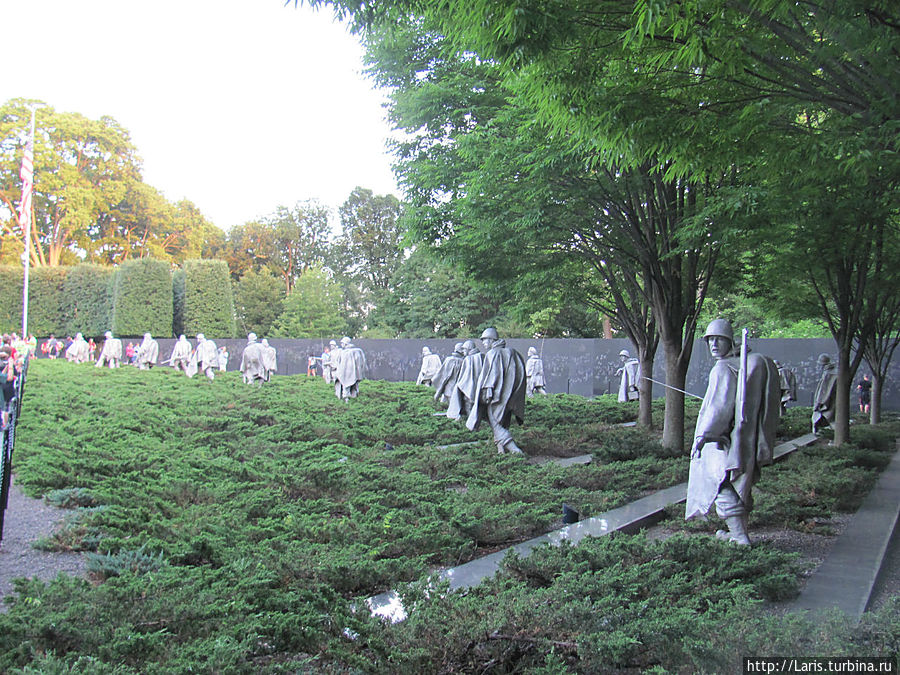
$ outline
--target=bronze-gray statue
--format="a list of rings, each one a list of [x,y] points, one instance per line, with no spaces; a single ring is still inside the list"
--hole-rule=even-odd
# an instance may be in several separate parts
[[[704,337],[716,362],[710,372],[708,386],[697,421],[691,455],[686,507],[686,519],[697,517],[705,518],[713,503],[719,517],[724,520],[729,530],[717,531],[717,537],[743,545],[750,545],[747,529],[748,514],[752,509],[752,488],[760,474],[760,467],[771,463],[776,431],[780,415],[780,380],[774,361],[757,353],[736,354],[732,326],[726,319],[716,319],[709,324]]]
[[[450,392],[446,416],[454,420],[468,416],[473,407],[478,395],[478,383],[480,376],[484,357],[472,340],[466,340],[462,345],[462,351],[464,355],[454,387]]]
[[[526,377],[526,394],[528,398],[533,397],[535,393],[546,395],[543,362],[536,348],[532,346],[528,350],[528,356],[525,367]]]
[[[432,383],[436,390],[434,399],[440,401],[449,401],[451,397],[456,389],[456,385],[465,354],[463,350],[463,343],[455,343],[453,352],[444,360],[439,370],[434,377]]]
[[[774,360],[779,373],[781,394],[781,407],[782,415],[785,413],[788,403],[797,400],[797,382],[795,372],[790,368],[782,364],[778,360]]]
[[[422,351],[422,362],[419,373],[416,380],[416,384],[422,384],[430,386],[434,378],[437,374],[441,367],[442,363],[440,358],[437,354],[433,354],[427,346],[423,346]]]
[[[359,383],[365,378],[367,366],[365,356],[362,349],[353,345],[349,337],[343,337],[340,344],[339,355],[337,359],[335,375],[336,379],[336,395],[347,403],[350,398],[357,398]]]
[[[331,340],[328,347],[324,349],[321,359],[323,372],[323,379],[330,384],[335,382],[335,372],[336,366],[332,358],[335,354],[335,350],[338,349],[337,343],[333,340]]]
[[[206,339],[202,333],[196,336],[197,341],[197,345],[191,355],[189,362],[185,370],[186,374],[191,377],[198,372],[202,372],[210,381],[214,380],[214,373],[215,369],[218,365],[218,351],[214,341]]]
[[[76,334],[73,341],[66,350],[65,354],[68,361],[75,363],[84,363],[90,360],[89,347],[87,341],[86,342],[80,332]]]
[[[242,353],[241,363],[239,369],[242,374],[243,383],[254,383],[261,384],[265,378],[265,368],[263,362],[263,355],[262,346],[257,340],[257,335],[252,332],[247,335],[247,344]]]
[[[176,342],[169,360],[173,368],[186,372],[191,357],[192,347],[184,334],[181,334]]]
[[[95,367],[101,367],[106,364],[111,368],[118,368],[122,355],[122,344],[120,339],[114,338],[111,331],[105,333],[105,340]]]
[[[641,376],[639,360],[631,357],[629,351],[624,349],[619,352],[619,357],[622,365],[615,373],[621,376],[618,394],[618,402],[624,402],[631,401],[639,399],[639,385]]]
[[[151,368],[157,364],[159,352],[158,342],[152,338],[151,333],[145,333],[142,342],[138,347],[136,360],[138,367],[142,370]]]
[[[823,370],[814,397],[812,417],[812,433],[818,434],[821,428],[832,426],[835,418],[835,407],[837,374],[835,365],[828,354],[822,353],[817,360],[817,365]]]
[[[487,349],[477,386],[477,396],[467,419],[466,426],[471,430],[476,430],[482,420],[487,420],[492,429],[494,441],[500,454],[508,452],[521,453],[522,451],[515,443],[509,430],[513,417],[521,424],[524,420],[526,379],[524,358],[516,351],[507,347],[504,340],[500,339],[495,328],[489,327],[483,332],[481,338],[483,346]]]
[[[268,340],[264,338],[261,341],[263,360],[263,365],[265,369],[265,381],[269,381],[271,375],[277,371],[277,352],[275,348],[269,345]]]

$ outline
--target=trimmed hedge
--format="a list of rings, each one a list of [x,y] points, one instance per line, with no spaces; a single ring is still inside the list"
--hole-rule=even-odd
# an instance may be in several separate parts
[[[24,272],[23,268],[19,266],[5,266],[0,267],[0,332],[7,333],[20,332],[22,327],[23,276]]]
[[[44,336],[52,334],[60,335],[64,332],[66,323],[66,315],[69,311],[69,303],[65,300],[64,289],[68,268],[64,267],[40,267],[30,270],[29,276],[28,333]]]
[[[149,332],[155,335],[168,336],[172,334],[172,276],[169,263],[149,258],[125,261],[117,270],[114,291],[112,330],[118,336],[137,336]]]
[[[173,275],[173,335],[178,336],[184,333],[184,310],[185,288],[185,271],[182,269],[176,269]]]
[[[185,282],[183,319],[183,333],[193,335],[201,333],[210,338],[235,337],[234,303],[229,270],[225,260],[189,260],[184,262]]]
[[[72,335],[79,332],[86,336],[100,336],[111,326],[111,315],[112,297],[109,289],[117,271],[113,268],[90,264],[80,264],[69,268],[65,280],[63,293],[68,310],[65,317],[66,321],[64,329],[61,333]]]
[[[186,260],[183,269],[172,271],[168,263],[153,259],[129,260],[118,268],[87,264],[64,267],[40,267],[29,270],[29,331],[37,336],[82,334],[97,337],[109,329],[122,336],[139,336],[146,332],[159,336],[203,333],[211,337],[235,337],[235,315],[233,295],[227,263],[219,260]],[[22,319],[23,268],[13,265],[0,266],[0,332],[21,332]]]

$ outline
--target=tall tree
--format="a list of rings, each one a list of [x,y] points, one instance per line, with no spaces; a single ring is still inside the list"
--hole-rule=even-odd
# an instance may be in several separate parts
[[[37,110],[35,142],[35,179],[31,233],[31,264],[37,266],[53,266],[78,263],[78,252],[91,249],[91,228],[95,227],[100,214],[108,212],[123,199],[130,185],[139,180],[140,160],[126,130],[108,116],[95,121],[74,113],[58,113],[48,105]],[[30,115],[25,99],[14,99],[0,108],[0,198],[7,211],[2,233],[4,237],[23,238],[14,218],[21,189],[18,177],[23,137],[28,127]]]
[[[519,0],[373,1],[333,3],[361,24],[394,23],[411,13],[429,20],[457,48],[502,65],[506,83],[534,106],[538,118],[585,152],[594,151],[598,159],[628,168],[651,160],[668,166],[666,177],[686,177],[695,182],[720,175],[728,166],[753,164],[761,171],[788,177],[802,166],[810,187],[827,185],[853,174],[863,174],[864,193],[872,197],[873,208],[862,217],[874,227],[883,219],[880,204],[895,203],[900,157],[896,151],[896,131],[900,108],[895,85],[900,69],[900,9],[884,0],[850,0],[846,2],[798,3],[788,0],[692,0],[665,4],[616,0],[599,4],[558,0],[523,4]],[[865,284],[840,282],[820,283],[870,264],[869,253],[856,249],[863,256],[849,265],[839,250],[816,258],[818,270],[806,273],[810,283],[817,285],[821,304],[840,348],[837,441],[845,440],[849,379],[853,366],[848,353],[854,334],[863,329],[851,307],[824,310],[828,303],[847,303],[846,289],[854,286],[858,301]],[[785,195],[798,192],[790,180],[783,181],[780,191]],[[797,220],[815,224],[816,218]]]
[[[298,279],[292,292],[284,299],[282,312],[272,327],[272,335],[278,337],[301,338],[330,338],[343,333],[345,326],[339,311],[341,298],[340,289],[320,264],[307,269]]]
[[[359,280],[365,291],[377,299],[389,290],[390,280],[403,258],[402,238],[404,231],[400,223],[401,204],[394,195],[375,195],[372,190],[356,186],[339,210],[342,234],[336,243],[343,253],[345,264],[343,274]]]
[[[284,281],[286,292],[290,293],[296,280],[311,267],[322,264],[329,244],[329,234],[328,209],[313,200],[308,200],[291,207],[279,206],[273,214],[264,220],[264,224],[271,228],[274,234],[274,249],[270,265],[276,268]]]
[[[683,444],[683,389],[699,311],[721,247],[739,220],[728,200],[741,192],[734,169],[717,180],[694,181],[671,174],[669,162],[628,160],[596,164],[594,155],[569,147],[568,140],[535,123],[535,112],[527,101],[505,86],[497,65],[446,48],[443,37],[422,31],[418,22],[406,30],[392,29],[370,35],[369,52],[380,82],[393,88],[391,109],[395,124],[406,132],[406,141],[398,147],[398,170],[411,193],[412,228],[422,241],[441,241],[440,252],[464,263],[471,273],[495,280],[507,280],[551,266],[581,274],[565,261],[574,256],[593,269],[598,281],[587,285],[581,301],[614,316],[638,350],[645,372],[651,372],[658,339],[664,344],[668,384],[664,443],[676,448]],[[640,422],[650,425],[650,382],[644,380]]]
[[[438,337],[453,338],[473,335],[484,324],[498,315],[502,303],[467,278],[463,274],[424,250],[417,250],[404,260],[391,280],[392,291],[370,315],[372,325],[387,327],[393,337],[416,338]]]
[[[32,236],[31,263],[36,266],[74,264],[83,260],[103,264],[119,264],[129,259],[151,257],[176,263],[214,253],[225,235],[205,219],[195,205],[186,200],[172,205],[154,188],[144,183],[140,175],[140,161],[126,131],[109,117],[94,121],[73,113],[59,113],[47,106],[36,111],[35,190]],[[30,114],[24,100],[12,100],[0,108],[0,245],[4,260],[16,259],[24,250],[24,235],[18,225],[15,216],[21,189],[18,174],[23,138]]]
[[[244,334],[254,332],[261,336],[269,334],[272,325],[281,313],[285,292],[282,281],[266,270],[257,273],[251,269],[242,276],[235,286],[235,307],[238,324]]]
[[[282,278],[286,293],[290,293],[294,284],[301,274],[311,267],[322,263],[329,249],[329,234],[328,209],[314,200],[299,201],[292,207],[278,206],[274,212],[258,221],[253,221],[233,228],[228,232],[224,256],[228,262],[232,277],[236,280],[250,270],[258,271],[266,269]]]

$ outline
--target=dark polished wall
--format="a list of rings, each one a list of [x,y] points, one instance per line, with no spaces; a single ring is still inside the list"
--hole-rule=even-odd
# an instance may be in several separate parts
[[[622,348],[636,353],[626,339],[557,339],[533,340],[511,339],[508,344],[526,356],[528,347],[534,346],[542,353],[548,393],[575,393],[588,397],[617,392],[618,380],[614,373],[620,365],[618,353]],[[443,358],[451,352],[457,340],[441,339],[422,339],[374,340],[360,339],[353,342],[366,352],[370,378],[392,381],[415,381],[421,364],[421,350],[424,345]],[[797,375],[799,405],[811,405],[818,378],[816,361],[819,354],[827,353],[836,360],[836,346],[832,339],[760,339],[751,342],[752,350],[765,354],[794,369]],[[309,355],[320,356],[324,345],[321,340],[291,339],[269,339],[270,344],[277,349],[278,374],[305,374]],[[686,391],[702,396],[706,389],[706,380],[713,361],[704,341],[696,341],[686,383]],[[900,364],[895,359],[884,387],[883,404],[885,410],[900,410]],[[246,340],[215,340],[218,346],[226,345],[229,352],[228,370],[237,370]],[[652,379],[665,382],[663,357],[659,349]],[[161,360],[169,358],[175,339],[159,339]],[[653,397],[663,396],[663,387],[654,384]],[[858,374],[858,380],[867,369],[864,361]]]

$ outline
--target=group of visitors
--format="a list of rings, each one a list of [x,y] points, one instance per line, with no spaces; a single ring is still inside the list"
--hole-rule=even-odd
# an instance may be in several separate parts
[[[16,383],[24,367],[25,359],[34,355],[34,346],[26,340],[21,340],[17,334],[3,334],[0,340],[0,405],[0,429],[5,430],[9,423],[12,407],[16,394]]]

